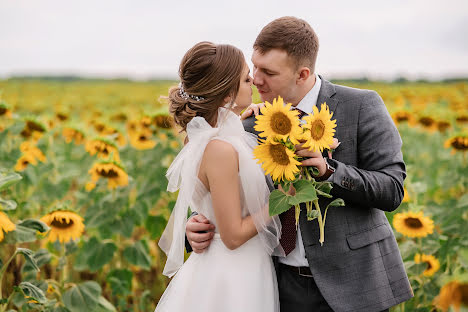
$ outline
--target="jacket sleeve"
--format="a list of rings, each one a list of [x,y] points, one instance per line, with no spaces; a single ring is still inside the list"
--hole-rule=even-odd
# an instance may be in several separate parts
[[[375,208],[386,211],[392,211],[399,207],[404,195],[403,182],[406,176],[405,165],[401,151],[402,141],[397,129],[390,116],[380,96],[374,91],[370,91],[362,99],[358,114],[357,137],[357,166],[347,165],[336,160],[329,160],[336,170],[329,179],[333,184],[332,195],[342,198],[346,203],[365,208]]]
[[[193,251],[193,250],[188,240],[186,234],[185,236],[185,246],[187,253],[189,253]],[[192,212],[192,213],[189,218],[189,219],[193,216],[197,215],[199,214],[195,211],[196,212]]]

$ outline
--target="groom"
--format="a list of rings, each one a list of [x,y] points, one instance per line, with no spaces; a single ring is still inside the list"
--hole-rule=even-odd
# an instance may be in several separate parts
[[[264,27],[255,41],[252,59],[254,66],[254,81],[262,100],[270,102],[279,95],[302,112],[311,114],[313,106],[326,102],[337,122],[335,137],[341,142],[330,159],[317,152],[311,152],[298,146],[297,155],[309,158],[301,164],[305,166],[316,166],[319,170],[319,178],[333,183],[332,195],[345,200],[346,206],[329,208],[325,230],[325,242],[322,247],[319,243],[319,228],[316,221],[307,221],[305,212],[301,212],[298,232],[288,212],[281,215],[282,225],[281,243],[288,256],[275,259],[278,279],[281,311],[306,311],[310,312],[329,311],[387,311],[391,307],[411,298],[413,295],[393,233],[384,211],[394,211],[399,205],[403,197],[403,181],[406,176],[401,150],[401,139],[382,100],[376,92],[351,88],[333,84],[315,73],[315,64],[319,45],[317,35],[306,21],[292,17],[285,17],[274,20]],[[203,215],[190,217],[186,227],[187,238],[195,252],[203,252],[211,242],[213,227]],[[243,120],[245,130],[254,133],[255,115]],[[243,116],[258,112],[258,107],[252,106]],[[330,201],[325,199],[319,205],[323,207]]]

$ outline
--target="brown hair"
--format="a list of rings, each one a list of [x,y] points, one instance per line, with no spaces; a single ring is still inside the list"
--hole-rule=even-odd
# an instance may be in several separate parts
[[[255,50],[259,50],[263,54],[273,49],[285,50],[295,63],[296,67],[302,66],[306,66],[310,68],[311,72],[315,72],[315,67],[319,46],[318,37],[310,25],[304,20],[291,16],[287,16],[276,19],[265,26],[257,37],[253,47]]]
[[[236,97],[239,89],[241,75],[244,67],[245,61],[243,53],[237,48],[231,45],[222,44],[216,45],[210,42],[200,42],[187,51],[182,60],[179,69],[179,74],[181,83],[178,87],[174,87],[169,90],[169,111],[173,116],[176,123],[185,131],[188,124],[193,117],[200,116],[204,118],[213,125],[216,121],[218,108],[224,104],[224,99],[228,96],[232,96],[233,102]],[[181,87],[185,93],[182,92]]]

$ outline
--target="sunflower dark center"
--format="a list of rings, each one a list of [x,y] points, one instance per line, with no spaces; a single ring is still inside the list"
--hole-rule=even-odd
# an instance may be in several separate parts
[[[52,221],[51,226],[54,226],[52,227],[63,229],[72,227],[74,223],[73,220],[69,219],[69,223],[66,223],[66,220],[63,218],[60,219],[62,220],[55,219]]]
[[[32,131],[44,132],[45,130],[42,126],[36,123],[31,121],[27,121],[26,125],[27,129],[31,130]]]
[[[7,111],[7,109],[3,107],[0,107],[0,115],[4,115]]]
[[[430,261],[425,261],[425,262],[427,265],[427,270],[430,270],[432,267],[432,265]]]
[[[396,116],[396,120],[399,122],[404,122],[409,120],[409,116],[405,114],[399,114]]]
[[[434,124],[435,120],[430,117],[423,117],[419,119],[419,121],[423,126],[428,127],[432,126]]]
[[[113,169],[111,169],[107,171],[103,170],[99,170],[98,172],[102,177],[109,178],[115,178],[119,176],[118,172]]]
[[[414,229],[418,229],[422,227],[423,227],[423,225],[419,218],[415,218],[409,217],[410,218],[406,218],[405,221],[404,221],[407,226]]]
[[[140,135],[138,138],[138,140],[142,142],[147,141],[147,137],[144,135]]]
[[[276,144],[278,145],[270,145],[269,151],[272,158],[275,163],[285,166],[289,164],[290,162],[284,146],[280,144]]]
[[[465,284],[462,284],[458,287],[461,294],[461,299],[462,303],[466,306],[468,306],[468,284],[464,283]]]
[[[312,123],[311,128],[311,135],[314,140],[319,140],[323,137],[325,130],[325,125],[322,120],[316,120]]]
[[[458,122],[465,123],[463,122],[468,122],[468,116],[459,116],[461,117],[457,117],[456,120]]]
[[[452,147],[458,150],[468,150],[468,145],[465,144],[465,138],[461,137],[456,137],[454,141],[451,143]]]
[[[291,130],[292,125],[290,120],[284,113],[280,112],[275,112],[271,117],[270,125],[272,129],[274,132],[279,134],[284,135],[288,134]]]
[[[109,151],[107,147],[106,146],[102,148],[101,151],[103,153],[106,155],[109,154]]]

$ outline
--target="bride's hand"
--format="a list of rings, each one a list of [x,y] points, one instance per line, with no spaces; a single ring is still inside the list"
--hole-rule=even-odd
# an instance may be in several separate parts
[[[195,253],[202,253],[209,246],[214,235],[215,226],[204,216],[200,214],[192,217],[187,221],[186,228],[186,235],[189,242],[192,248]]]
[[[251,116],[252,114],[253,113],[254,113],[256,117],[259,113],[261,108],[265,106],[265,104],[263,103],[257,103],[259,104],[252,103],[250,106],[245,109],[241,116],[241,120],[243,120]]]

